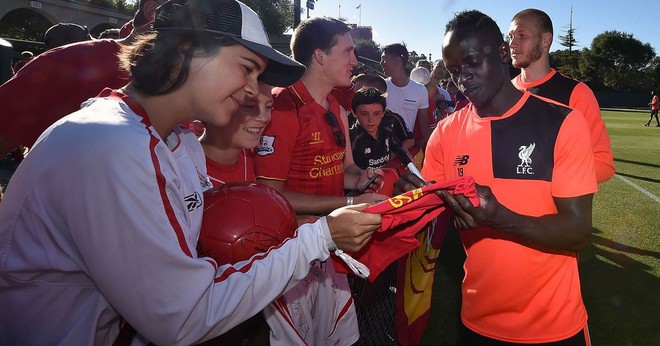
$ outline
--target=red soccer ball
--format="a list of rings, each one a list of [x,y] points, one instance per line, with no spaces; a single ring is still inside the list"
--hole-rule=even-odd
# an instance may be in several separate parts
[[[204,193],[204,208],[202,224],[198,244],[198,253],[200,257],[210,257],[214,259],[220,264],[236,263],[249,258],[258,253],[266,252],[270,247],[279,245],[287,238],[292,237],[297,227],[296,215],[292,207],[284,197],[277,191],[263,184],[244,182],[232,182],[209,190]]]

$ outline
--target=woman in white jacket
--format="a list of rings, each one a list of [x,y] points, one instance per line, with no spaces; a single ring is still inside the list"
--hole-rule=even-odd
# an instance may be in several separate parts
[[[123,343],[130,344],[193,344],[218,336],[255,314],[306,275],[313,260],[325,260],[335,247],[353,252],[365,244],[380,223],[380,216],[358,212],[359,208],[337,210],[313,224],[302,226],[293,239],[262,257],[235,264],[220,265],[210,258],[197,258],[196,247],[203,211],[203,191],[209,187],[202,148],[193,133],[178,125],[192,118],[223,126],[245,96],[258,94],[257,78],[276,86],[290,85],[301,76],[305,68],[272,49],[259,17],[243,3],[229,0],[173,0],[158,8],[153,32],[141,38],[122,52],[121,60],[132,76],[132,82],[119,90],[107,90],[46,130],[13,176],[0,207],[0,345],[33,345],[55,344],[82,345]]]

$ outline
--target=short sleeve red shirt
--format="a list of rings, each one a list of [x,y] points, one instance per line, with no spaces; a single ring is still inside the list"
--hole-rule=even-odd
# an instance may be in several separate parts
[[[354,85],[346,87],[336,87],[332,89],[330,93],[339,103],[345,110],[351,110],[352,105],[352,101],[355,91]]]
[[[652,110],[659,110],[660,108],[659,99],[657,95],[654,95],[652,99],[651,104]]]
[[[285,181],[285,187],[292,191],[316,195],[329,195],[338,196],[343,195],[344,179],[344,163],[345,149],[336,143],[332,128],[325,119],[327,110],[313,99],[302,81],[298,81],[293,86],[274,90],[271,121],[265,130],[260,144],[255,150],[255,170],[257,178]],[[332,95],[328,95],[328,101],[338,123],[338,130],[344,128],[340,115],[340,105]]]
[[[589,132],[584,117],[577,111],[545,102],[526,91],[518,103],[502,116],[481,118],[475,112],[472,103],[442,121],[429,140],[422,172],[425,179],[442,181],[470,175],[479,184],[489,186],[501,204],[517,213],[530,216],[539,216],[557,213],[553,197],[569,198],[593,193],[597,190]],[[467,327],[485,336],[510,342],[523,343],[541,343],[561,340],[575,335],[586,325],[587,315],[581,296],[576,253],[565,251],[548,251],[524,241],[506,232],[483,226],[460,233],[466,251],[465,276],[462,287],[462,320]]]
[[[252,150],[243,149],[240,153],[235,164],[229,165],[225,165],[217,162],[206,156],[207,173],[214,187],[222,185],[229,182],[242,181],[256,182],[254,171],[254,156]]]
[[[0,87],[0,103],[4,106],[0,116],[0,135],[14,144],[31,147],[42,132],[59,119],[80,109],[81,103],[99,94],[105,87],[116,89],[126,85],[130,80],[128,73],[120,69],[117,55],[121,46],[116,41],[104,39],[82,42],[52,49],[34,58],[7,82]]]

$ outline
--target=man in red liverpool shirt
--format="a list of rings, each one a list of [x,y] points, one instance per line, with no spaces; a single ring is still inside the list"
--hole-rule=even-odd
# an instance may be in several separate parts
[[[294,58],[306,66],[307,70],[300,80],[288,88],[275,90],[271,124],[266,128],[256,152],[255,168],[258,181],[282,191],[298,214],[323,214],[347,204],[361,203],[387,199],[385,196],[369,193],[353,197],[344,197],[344,189],[357,190],[375,174],[373,169],[361,170],[354,162],[349,138],[346,112],[330,93],[333,88],[351,85],[351,72],[357,61],[354,52],[354,45],[347,24],[327,18],[314,18],[300,24],[294,33],[291,44]]]
[[[333,88],[351,86],[351,76],[353,68],[357,63],[349,27],[340,21],[327,18],[314,18],[301,23],[294,32],[291,44],[294,59],[306,66],[307,70],[300,80],[291,86],[275,90],[271,121],[262,136],[260,145],[256,149],[255,168],[257,180],[278,190],[286,197],[298,214],[325,214],[338,207],[355,203],[373,203],[377,200],[386,200],[387,196],[374,193],[368,193],[353,197],[344,197],[344,190],[358,190],[376,173],[383,173],[373,169],[363,170],[354,164],[348,132],[348,120],[345,110],[331,93]],[[359,335],[355,308],[346,275],[335,272],[331,261],[314,264],[313,269],[305,280],[306,286],[298,285],[284,295],[285,303],[278,309],[278,313],[290,320],[292,326],[308,344],[354,344],[358,339]],[[331,302],[315,297],[329,291],[333,298]],[[298,342],[290,339],[289,344]]]
[[[81,42],[63,47],[54,48],[34,58],[7,82],[0,86],[0,103],[4,104],[0,117],[0,159],[19,145],[31,147],[40,134],[47,128],[62,117],[79,109],[82,102],[97,95],[104,87],[119,88],[128,83],[130,79],[127,73],[119,68],[118,54],[122,45],[132,41],[133,35],[148,30],[154,19],[155,9],[166,0],[141,0],[139,8],[134,17],[135,28],[132,35],[122,40],[98,40]]]

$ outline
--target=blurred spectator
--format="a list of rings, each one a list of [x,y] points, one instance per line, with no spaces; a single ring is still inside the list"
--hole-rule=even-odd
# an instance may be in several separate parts
[[[415,67],[421,67],[425,68],[430,71],[432,70],[431,62],[427,60],[425,60],[421,59],[423,60],[418,60]]]
[[[454,106],[448,108],[448,113],[450,114],[459,110],[470,103],[460,90],[456,86],[453,81],[449,80],[447,84],[447,89],[454,103]]]
[[[454,106],[454,104],[449,93],[446,88],[440,85],[443,79],[448,78],[448,73],[442,60],[440,59],[433,62],[433,67],[431,71],[431,80],[429,84],[427,84],[427,90],[429,94],[429,108],[436,122],[444,118],[448,115],[447,109]]]
[[[410,74],[410,79],[418,83],[423,85],[427,85],[430,81],[431,79],[431,75],[429,70],[424,67],[420,66],[418,66],[413,69]]]
[[[85,41],[93,39],[86,27],[73,23],[58,23],[49,28],[44,35],[44,42],[47,49],[51,49],[57,47],[76,42]]]
[[[20,146],[2,158],[0,158],[0,190],[3,190],[7,185],[13,173],[17,168],[27,154],[28,150],[26,147]]]
[[[649,120],[645,124],[645,126],[649,126],[654,116],[658,125],[655,126],[660,127],[660,122],[658,119],[658,111],[660,107],[659,99],[655,91],[651,91],[652,99],[650,103],[649,102],[649,106],[651,106],[651,111]]]
[[[0,157],[3,157],[19,145],[31,147],[42,132],[60,118],[79,109],[82,102],[97,95],[104,87],[119,88],[127,84],[130,79],[128,73],[120,69],[117,55],[123,45],[130,43],[135,35],[150,29],[150,23],[154,21],[155,9],[165,0],[140,0],[140,5],[133,20],[136,24],[132,35],[122,40],[97,40],[80,42],[50,50],[37,56],[8,81],[0,86],[0,102],[4,107],[0,115]]]
[[[448,79],[449,77],[448,71],[446,69],[444,63],[442,59],[438,59],[433,62],[433,65],[431,71],[431,82],[435,85],[439,85],[443,79]]]
[[[459,91],[458,90],[455,96],[455,102],[454,111],[457,111],[461,109],[469,104],[469,100],[465,97],[463,93]]]
[[[378,89],[384,95],[387,91],[387,84],[384,79],[380,76],[376,74],[372,74],[366,73],[368,74],[362,74],[357,76],[353,79],[353,83],[356,91],[361,89],[365,87],[372,87]]]
[[[98,37],[100,39],[119,39],[120,37],[120,29],[118,28],[109,28],[100,33]]]
[[[387,99],[387,108],[402,116],[406,123],[407,128],[415,133],[416,146],[420,148],[424,147],[429,138],[431,129],[429,123],[428,110],[428,95],[424,86],[419,83],[410,80],[405,68],[408,63],[409,55],[407,48],[401,44],[398,43],[385,46],[381,57],[381,65],[385,73],[389,78],[386,79],[388,92],[386,97]]]
[[[432,129],[436,127],[437,121],[435,116],[435,112],[436,104],[433,98],[429,89],[433,90],[434,88],[437,94],[437,89],[430,85],[431,79],[431,72],[424,67],[419,66],[414,68],[411,72],[410,79],[420,84],[424,85],[427,90],[428,98],[429,109],[428,113],[429,123],[429,127]]]
[[[35,56],[34,55],[31,51],[22,51],[20,60],[16,62],[13,66],[13,70],[14,74],[16,73]]]

